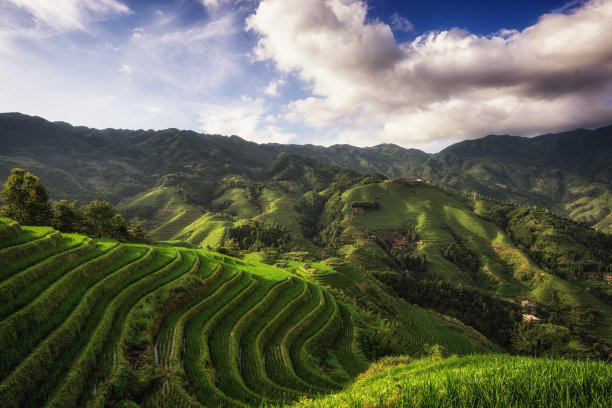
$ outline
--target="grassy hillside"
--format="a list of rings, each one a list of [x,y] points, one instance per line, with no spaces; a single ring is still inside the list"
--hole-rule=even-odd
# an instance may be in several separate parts
[[[363,272],[345,266],[326,270],[332,279],[308,279],[273,266],[202,250],[118,243],[110,240],[92,240],[76,234],[61,234],[48,227],[22,227],[7,219],[0,219],[0,294],[0,398],[3,407],[37,407],[104,406],[130,399],[144,406],[258,406],[263,401],[278,403],[340,390],[368,366],[365,330],[380,327],[402,326],[360,309],[359,304],[339,303],[342,288]],[[426,312],[398,301],[407,324],[393,334],[402,333],[411,342],[398,352],[422,355],[425,342],[436,342],[459,354],[490,350],[485,339],[465,336]],[[371,303],[377,299],[370,289],[359,295]],[[377,337],[391,339],[392,335],[378,332]]]
[[[194,205],[188,204],[178,188],[173,186],[165,187],[160,186],[141,194],[130,200],[126,200],[118,209],[125,214],[139,216],[146,221],[146,225],[150,229],[152,237],[157,240],[163,241],[170,240],[181,234],[185,227],[195,221],[202,215],[202,211]]]
[[[562,260],[570,251],[588,251],[586,242],[596,243],[590,232],[578,226],[569,236],[585,236],[584,243],[570,242],[559,233],[552,241],[558,248],[559,263],[535,261],[524,246],[517,246],[502,228],[477,216],[485,202],[464,197],[427,184],[379,183],[351,188],[343,194],[345,205],[343,212],[343,251],[355,262],[373,270],[384,268],[385,262],[389,263],[388,257],[370,237],[376,231],[414,229],[418,237],[409,250],[404,251],[410,257],[424,257],[428,265],[420,271],[408,266],[413,279],[439,280],[473,287],[517,304],[519,300],[527,299],[572,316],[572,324],[608,343],[612,342],[612,306],[585,289],[589,284],[581,278],[565,275]],[[350,205],[365,202],[378,202],[378,209],[367,209],[362,213],[351,214]],[[528,236],[553,236],[551,226],[541,231],[531,231]],[[595,251],[605,259],[612,255],[612,248],[596,247]],[[521,225],[544,225],[517,219],[517,228]],[[460,254],[459,259],[448,256],[450,247]],[[460,257],[474,259],[472,264],[464,263]],[[546,251],[552,251],[549,239],[546,247]],[[589,314],[593,315],[590,322],[584,317]]]
[[[252,219],[258,221],[285,225],[291,234],[292,244],[302,247],[312,248],[312,244],[303,238],[294,207],[296,198],[300,194],[288,193],[274,186],[264,186],[256,199],[252,201],[247,200],[245,188],[219,188],[218,197],[211,201],[212,207],[222,212],[208,211],[187,203],[175,187],[159,187],[125,202],[119,208],[125,214],[138,214],[142,217],[150,216],[147,225],[151,230],[152,238],[159,241],[183,241],[198,247],[213,248],[223,245],[228,229],[233,227],[238,219]]]
[[[175,234],[172,238],[193,244],[197,246],[214,248],[223,245],[228,229],[234,226],[234,222],[230,219],[222,215],[206,213],[182,229],[179,233]]]
[[[305,400],[293,406],[297,408],[318,407],[360,408],[365,407],[523,407],[609,407],[612,403],[612,395],[609,391],[612,386],[612,366],[602,362],[580,362],[565,360],[552,360],[494,354],[440,359],[433,358],[411,361],[392,359],[375,364],[352,385],[340,393],[319,399]]]
[[[464,157],[451,151],[440,153],[432,158],[424,165],[423,170],[418,176],[438,185],[467,193],[476,192],[483,196],[514,203],[519,205],[542,207],[587,223],[604,231],[610,232],[608,218],[611,208],[612,187],[609,181],[600,178],[596,179],[574,169],[569,169],[561,165],[545,164],[538,160],[530,161],[518,153],[505,157],[490,156],[476,157]],[[609,173],[610,164],[605,171]],[[571,163],[569,157],[566,162]]]
[[[366,236],[377,230],[398,230],[409,227],[415,228],[419,239],[415,249],[425,254],[430,263],[430,271],[443,279],[462,284],[483,286],[482,278],[489,279],[495,286],[497,293],[505,295],[523,295],[527,290],[500,261],[500,257],[493,247],[513,248],[512,244],[504,232],[494,225],[479,218],[469,206],[469,202],[463,197],[426,184],[380,183],[350,189],[342,195],[347,204],[343,211],[348,218],[350,204],[354,202],[375,201],[381,205],[379,210],[366,210],[364,214],[356,214],[349,220],[345,220],[347,227],[355,227]],[[467,271],[454,264],[443,256],[441,250],[445,245],[457,241],[458,236],[469,249],[476,254],[481,263],[480,274],[475,271]]]
[[[291,235],[291,246],[317,252],[312,242],[305,237],[303,222],[317,225],[317,220],[300,218],[295,208],[296,204],[304,194],[314,194],[321,197],[323,203],[331,195],[366,177],[349,170],[343,170],[323,165],[315,161],[287,154],[281,154],[260,173],[249,177],[243,174],[229,175],[216,180],[206,194],[200,190],[201,177],[182,174],[166,176],[160,185],[135,197],[124,199],[118,209],[128,218],[139,217],[151,231],[153,239],[163,241],[182,240],[201,247],[222,245],[229,229],[238,221],[250,219],[259,222],[285,225]],[[200,195],[203,201],[197,201],[195,195]]]

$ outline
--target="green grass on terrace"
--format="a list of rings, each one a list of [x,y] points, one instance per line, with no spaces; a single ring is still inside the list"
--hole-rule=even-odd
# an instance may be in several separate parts
[[[372,376],[358,381],[347,389],[334,395],[316,399],[307,399],[295,404],[295,408],[314,408],[333,407],[337,408],[412,407],[444,407],[455,408],[500,407],[561,407],[565,408],[592,407],[612,407],[612,366],[603,362],[590,362],[540,359],[495,354],[447,358],[440,360],[426,358],[406,364],[392,365],[385,369],[377,367]]]
[[[43,227],[31,226],[22,226],[20,234],[10,239],[0,242],[0,250],[8,247],[15,246],[38,239],[53,232],[53,228],[44,226]]]
[[[228,229],[234,226],[234,222],[221,215],[210,213],[206,213],[185,227],[176,237],[184,240],[189,243],[203,247],[209,247],[214,248],[223,245],[225,238]]]

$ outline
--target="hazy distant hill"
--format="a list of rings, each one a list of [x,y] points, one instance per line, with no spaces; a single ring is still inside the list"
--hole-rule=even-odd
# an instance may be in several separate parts
[[[432,154],[388,144],[365,148],[343,145],[324,147],[309,145],[256,144],[234,136],[207,135],[173,129],[159,131],[143,130],[90,129],[15,113],[0,114],[0,174],[7,174],[11,167],[25,167],[39,175],[52,192],[52,197],[81,200],[106,199],[116,204],[160,186],[167,175],[175,175],[174,179],[183,179],[183,187],[191,190],[190,197],[194,204],[203,205],[213,200],[218,180],[229,175],[241,175],[253,180],[266,180],[270,175],[268,167],[281,154],[294,154],[315,159],[328,165],[348,168],[361,173],[375,172],[394,177],[422,178],[432,183],[470,193],[474,192],[497,199],[548,208],[609,232],[612,224],[612,126],[590,131],[582,129],[530,138],[511,136],[493,136],[457,143],[436,154]]]
[[[311,157],[331,165],[350,168],[361,173],[369,173],[374,172],[386,175],[390,177],[411,177],[421,173],[423,165],[431,155],[417,149],[406,149],[393,144],[382,144],[372,147],[362,148],[349,145],[335,145],[327,147],[308,145],[286,145],[281,147],[285,150],[300,155]]]

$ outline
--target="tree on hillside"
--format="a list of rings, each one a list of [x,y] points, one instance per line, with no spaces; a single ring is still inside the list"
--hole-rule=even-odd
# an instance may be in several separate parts
[[[214,250],[222,254],[228,255],[234,257],[239,258],[243,257],[240,251],[240,246],[235,240],[230,238],[231,239],[225,239],[223,246],[217,246]]]
[[[85,234],[97,238],[109,238],[123,241],[144,242],[150,242],[150,238],[141,223],[137,220],[128,227],[124,219],[110,203],[96,200],[80,208],[76,206],[76,201],[69,203],[65,200],[61,200],[52,206],[49,201],[49,192],[37,176],[18,168],[14,168],[0,192],[0,216],[7,217],[25,225],[50,225],[62,232],[75,232]]]
[[[49,193],[38,177],[19,168],[13,168],[0,194],[0,199],[2,203],[0,207],[0,216],[9,217],[22,224],[29,225],[42,225],[49,224],[52,215],[51,206],[49,202]]]
[[[104,238],[127,239],[127,225],[123,218],[111,204],[105,201],[94,200],[86,206],[82,208],[83,214],[85,218],[85,227],[87,235]]]
[[[68,204],[66,200],[61,200],[55,204],[51,224],[54,228],[62,232],[83,232],[84,216],[80,208],[76,207],[76,200],[69,204]]]
[[[152,242],[151,238],[143,226],[142,222],[137,218],[132,220],[127,230],[128,234],[128,237],[131,242],[148,243]]]
[[[150,243],[151,239],[140,220],[136,219],[128,226],[123,218],[111,204],[105,201],[94,201],[87,205],[80,208],[76,206],[76,201],[68,204],[66,200],[61,200],[54,205],[53,217],[51,221],[51,225],[58,230],[62,232],[72,232],[81,233],[96,238],[110,238],[125,241],[145,243]]]

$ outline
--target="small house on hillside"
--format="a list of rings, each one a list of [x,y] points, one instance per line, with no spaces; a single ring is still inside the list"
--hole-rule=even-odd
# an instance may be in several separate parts
[[[528,322],[536,323],[540,323],[540,319],[537,317],[531,314],[522,314],[522,320]]]
[[[392,247],[393,250],[407,250],[412,248],[413,247],[413,243],[405,236],[400,236],[402,237],[398,238],[393,242]]]
[[[373,233],[370,238],[373,240],[380,239],[380,240],[388,242],[393,250],[406,250],[414,248],[414,243],[410,240],[408,236],[399,231],[393,230],[380,230]]]

